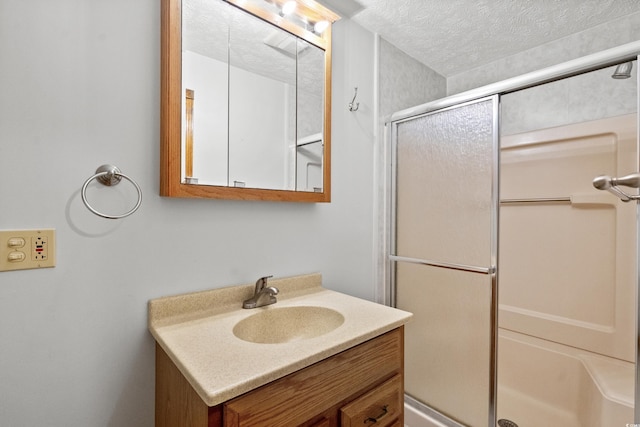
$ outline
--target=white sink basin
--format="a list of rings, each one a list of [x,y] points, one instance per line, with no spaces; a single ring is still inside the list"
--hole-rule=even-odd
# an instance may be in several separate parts
[[[251,309],[242,309],[242,302],[253,294],[255,287],[254,283],[155,299],[149,302],[149,329],[160,346],[173,361],[207,406],[214,406],[282,377],[311,365],[405,324],[411,316],[410,313],[323,288],[320,273],[272,280],[268,283],[280,290],[277,304]]]
[[[292,306],[283,308],[271,307],[267,308],[238,322],[233,329],[233,334],[242,340],[254,343],[285,343],[313,338],[331,332],[344,323],[344,316],[336,310],[317,306]]]

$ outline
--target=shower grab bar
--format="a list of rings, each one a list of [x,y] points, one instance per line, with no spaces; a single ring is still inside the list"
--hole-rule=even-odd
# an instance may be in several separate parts
[[[586,194],[573,194],[568,197],[533,198],[502,199],[499,204],[559,204],[582,205],[613,205],[615,204],[610,198],[605,195],[596,193],[594,194],[584,193]]]
[[[618,178],[602,175],[593,179],[593,186],[599,190],[606,190],[620,198],[624,202],[628,202],[632,200],[640,200],[640,195],[634,195],[625,193],[622,189],[618,188],[619,185],[634,188],[640,188],[640,173],[635,173]]]
[[[476,273],[489,274],[493,274],[495,271],[495,267],[481,267],[465,265],[461,264],[449,263],[407,257],[392,255],[388,256],[390,261],[404,262],[424,265],[449,269]]]
[[[571,204],[571,197],[559,197],[557,198],[530,198],[508,199],[504,199],[499,202],[502,204],[514,204],[535,203],[566,203]]]

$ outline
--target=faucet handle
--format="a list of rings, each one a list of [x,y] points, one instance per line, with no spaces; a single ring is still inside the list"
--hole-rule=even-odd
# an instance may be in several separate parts
[[[255,289],[255,293],[257,293],[259,292],[267,286],[267,283],[268,279],[273,277],[273,275],[268,275],[270,276],[264,276],[258,279],[256,283]]]

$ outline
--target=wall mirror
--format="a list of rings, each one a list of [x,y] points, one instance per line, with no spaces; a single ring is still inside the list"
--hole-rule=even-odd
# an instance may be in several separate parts
[[[338,19],[337,15],[311,0],[162,0],[161,195],[179,197],[313,202],[330,202],[331,23]]]

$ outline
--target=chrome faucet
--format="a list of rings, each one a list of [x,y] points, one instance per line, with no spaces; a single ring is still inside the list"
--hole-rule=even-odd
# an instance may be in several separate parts
[[[248,299],[243,302],[243,309],[250,309],[272,304],[277,302],[276,296],[279,292],[278,289],[272,286],[267,286],[267,280],[274,276],[265,276],[257,280],[253,297]]]

